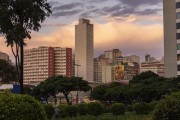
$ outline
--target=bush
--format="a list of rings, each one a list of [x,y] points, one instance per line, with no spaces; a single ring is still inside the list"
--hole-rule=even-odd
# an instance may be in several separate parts
[[[51,119],[54,114],[54,107],[50,104],[46,105],[43,105],[44,108],[48,119]]]
[[[60,111],[60,117],[62,117],[62,118],[67,116],[66,111],[65,111],[68,106],[69,105],[63,104],[61,105],[58,106],[58,107]]]
[[[103,109],[103,113],[110,113],[111,111],[110,105],[102,104],[101,104]]]
[[[67,115],[67,116],[72,117],[76,117],[78,113],[78,109],[77,106],[73,105],[70,105],[66,107],[65,111]]]
[[[132,112],[133,110],[133,106],[132,105],[128,105],[127,104],[126,109],[128,112]]]
[[[42,106],[37,100],[32,97],[28,95],[20,95],[8,93],[1,93],[0,96],[0,120],[47,120],[47,119],[45,111]]]
[[[173,93],[173,94],[167,97],[163,100],[158,103],[153,112],[153,119],[156,120],[180,120],[180,92],[176,92],[178,93]]]
[[[158,101],[152,101],[150,104],[151,110],[153,111],[158,103]]]
[[[78,107],[78,111],[79,115],[86,115],[87,113],[87,105],[85,104],[79,104]]]
[[[133,105],[133,108],[137,115],[138,114],[140,115],[147,114],[150,112],[151,108],[149,104],[147,103],[137,103]]]
[[[111,107],[111,111],[113,114],[114,115],[124,115],[125,113],[125,105],[122,103],[114,103]]]
[[[97,103],[93,102],[95,103],[89,103],[88,106],[88,113],[89,115],[98,116],[102,114],[103,112],[103,110],[101,104]]]

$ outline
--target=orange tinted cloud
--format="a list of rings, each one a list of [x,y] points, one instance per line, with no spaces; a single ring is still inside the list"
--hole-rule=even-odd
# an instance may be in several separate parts
[[[162,55],[163,53],[163,31],[162,24],[154,24],[148,25],[136,24],[129,22],[124,22],[113,21],[102,24],[101,24],[94,22],[94,42],[95,52],[98,51],[103,51],[109,49],[118,48],[127,54],[144,54],[148,52],[154,54]],[[35,33],[33,32],[31,40],[27,40],[27,45],[26,49],[28,48],[32,48],[40,46],[51,46],[68,47],[72,47],[74,50],[74,42],[75,44],[74,35],[75,31],[74,26],[78,22],[76,21],[69,25],[60,28],[53,31],[53,32],[46,34],[41,34]],[[12,56],[10,48],[7,48],[4,42],[4,40],[0,40],[0,42],[1,46],[0,51],[6,52],[10,55]]]

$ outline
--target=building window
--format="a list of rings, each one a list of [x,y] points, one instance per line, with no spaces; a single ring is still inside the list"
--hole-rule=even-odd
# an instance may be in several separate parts
[[[176,33],[176,38],[179,39],[180,39],[180,33]]]
[[[176,23],[176,29],[180,29],[180,23]]]
[[[177,50],[180,50],[180,43],[178,44],[177,45]]]
[[[176,6],[177,9],[180,8],[180,2],[178,2],[177,1]]]
[[[180,61],[180,54],[177,54],[177,61]]]
[[[178,71],[180,71],[180,65],[178,65],[177,68]]]
[[[180,12],[179,12],[177,13],[176,14],[176,19],[180,19]]]

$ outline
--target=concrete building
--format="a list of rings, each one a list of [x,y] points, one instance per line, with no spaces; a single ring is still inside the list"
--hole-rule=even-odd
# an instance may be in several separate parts
[[[127,63],[125,64],[110,64],[106,66],[103,66],[102,69],[102,82],[104,83],[115,82],[119,82],[123,81],[128,80],[128,81],[132,79],[132,77],[139,74],[139,64],[137,63],[131,63],[127,64]]]
[[[38,48],[28,49],[24,51],[24,83],[26,84],[39,83],[43,81],[49,77],[54,76],[63,75],[68,77],[72,76],[72,49],[70,48],[51,47],[40,47]]]
[[[103,54],[102,55],[98,56],[100,57],[94,58],[94,82],[102,82],[102,74],[103,66],[105,66],[109,64],[109,59],[104,57],[106,56]]]
[[[5,61],[10,61],[9,56],[8,54],[1,52],[0,53],[0,59],[7,60]]]
[[[140,68],[140,73],[148,71],[151,71],[159,75],[160,76],[164,77],[164,61],[162,60],[154,60],[156,61],[142,62]]]
[[[134,62],[140,64],[140,57],[135,55],[132,55],[128,56],[123,56],[123,63],[133,63]]]
[[[104,52],[105,57],[109,59],[111,62],[112,63],[116,63],[117,62],[117,58],[122,55],[121,51],[118,49],[114,49],[105,51]]]
[[[164,54],[165,72],[165,77],[176,77],[180,75],[180,0],[163,0],[163,4],[164,18],[164,50],[165,56]]]
[[[78,71],[75,68],[76,73],[78,72],[78,76],[81,77],[83,77],[84,80],[90,81],[94,81],[93,78],[93,64],[94,54],[93,35],[94,37],[93,28],[93,24],[90,23],[90,20],[84,19],[80,19],[79,22],[79,24],[75,26],[75,62],[79,64],[80,65]]]

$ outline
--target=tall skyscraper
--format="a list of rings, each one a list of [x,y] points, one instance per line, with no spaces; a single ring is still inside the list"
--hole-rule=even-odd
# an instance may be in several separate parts
[[[94,54],[93,35],[94,37],[93,30],[93,24],[90,23],[90,20],[84,19],[79,19],[79,24],[75,26],[75,63],[80,65],[79,67],[76,64],[75,73],[76,73],[75,76],[77,76],[77,73],[79,77],[83,77],[84,80],[90,81],[94,81],[93,78],[93,60]],[[77,70],[77,66],[78,68]]]
[[[40,47],[38,48],[28,49],[24,51],[24,83],[26,84],[39,83],[43,81],[49,77],[54,76],[62,75],[64,76],[71,77],[72,75],[72,49],[70,48],[51,47],[50,47]]]
[[[163,0],[164,22],[164,50],[165,56],[164,54],[165,70],[165,77],[178,77],[176,76],[180,75],[180,0]]]

